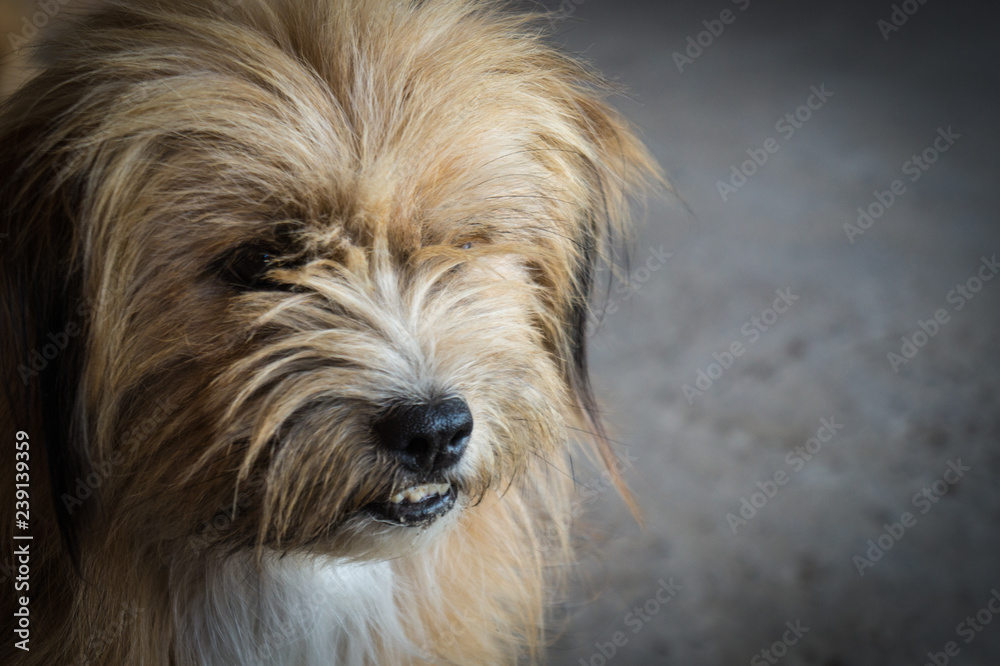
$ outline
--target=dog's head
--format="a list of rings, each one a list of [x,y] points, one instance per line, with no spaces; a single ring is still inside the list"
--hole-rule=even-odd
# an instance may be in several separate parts
[[[389,555],[448,524],[490,492],[501,493],[525,471],[554,460],[572,426],[596,430],[586,372],[585,333],[593,270],[622,221],[630,188],[655,169],[621,119],[600,101],[600,85],[582,65],[541,44],[531,23],[476,1],[369,1],[265,3],[134,3],[93,16],[50,49],[48,67],[4,108],[0,122],[0,205],[4,318],[6,418],[28,415],[44,437],[56,504],[71,543],[83,520],[101,520],[105,531],[141,547],[169,548],[198,537],[205,547],[303,549],[355,557]]]

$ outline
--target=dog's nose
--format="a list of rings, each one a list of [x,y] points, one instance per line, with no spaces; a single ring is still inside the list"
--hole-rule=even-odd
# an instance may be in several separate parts
[[[375,424],[373,428],[379,444],[396,455],[406,467],[413,471],[425,473],[447,469],[458,462],[467,446],[473,429],[473,417],[466,402],[459,397],[427,404],[402,404],[389,409]]]

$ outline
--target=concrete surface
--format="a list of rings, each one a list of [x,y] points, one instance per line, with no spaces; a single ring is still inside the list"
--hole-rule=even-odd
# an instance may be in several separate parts
[[[992,666],[1000,665],[1000,352],[1000,281],[982,261],[1000,255],[998,219],[998,27],[996,10],[983,3],[910,0],[885,40],[879,20],[892,21],[893,3],[664,2],[565,0],[556,26],[564,42],[631,90],[619,106],[640,128],[691,211],[670,199],[654,202],[632,252],[632,292],[614,282],[609,312],[594,338],[594,375],[611,423],[638,470],[630,478],[648,522],[641,529],[595,473],[577,470],[591,529],[582,539],[584,572],[565,608],[568,628],[548,654],[556,666],[765,664],[837,666],[939,665]],[[679,71],[675,58],[728,7],[730,23]],[[724,200],[717,185],[751,156],[765,162]],[[847,231],[860,206],[879,214],[878,197],[891,205],[862,229]],[[775,123],[797,111],[804,120],[792,133]],[[772,312],[778,289],[797,300]],[[725,354],[735,342],[743,353],[731,361]],[[911,162],[925,151],[934,164]]]

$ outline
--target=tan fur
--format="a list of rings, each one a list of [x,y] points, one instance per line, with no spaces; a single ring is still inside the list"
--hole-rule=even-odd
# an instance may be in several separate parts
[[[2,663],[183,664],[190,658],[192,612],[231,563],[252,578],[275,553],[340,562],[391,562],[397,608],[415,652],[376,638],[374,663],[504,664],[541,659],[547,603],[569,561],[569,431],[590,431],[603,461],[612,457],[590,398],[583,344],[592,271],[624,224],[629,195],[657,171],[624,122],[602,100],[602,85],[585,67],[540,42],[533,20],[475,0],[249,0],[237,3],[147,0],[109,8],[80,23],[49,47],[50,65],[5,105],[0,116],[0,276],[3,294],[2,474],[12,477],[14,432],[30,433],[32,486],[31,653],[11,647],[12,600],[4,594]],[[470,449],[448,480],[461,490],[460,505],[431,528],[388,527],[368,520],[360,509],[407,486],[404,471],[371,443],[370,422],[393,399],[423,400],[446,394],[463,395],[476,420]],[[242,246],[262,243],[281,255],[268,276],[286,290],[239,290],[226,283],[220,258]],[[31,356],[71,323],[80,328],[65,349],[36,373]],[[10,561],[13,497],[5,482],[0,498],[3,561]],[[92,497],[66,504],[87,477],[98,480]],[[70,505],[61,543],[56,513]]]

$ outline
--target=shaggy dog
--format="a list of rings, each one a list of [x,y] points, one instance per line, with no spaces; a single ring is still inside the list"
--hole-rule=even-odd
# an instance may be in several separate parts
[[[2,596],[3,664],[510,664],[541,659],[547,603],[570,559],[570,433],[591,432],[598,459],[611,468],[614,453],[602,432],[587,380],[585,340],[594,270],[624,223],[630,194],[657,176],[652,161],[621,118],[604,103],[601,82],[580,63],[543,44],[534,20],[481,0],[254,0],[216,3],[146,0],[112,4],[72,26],[43,49],[44,69],[3,106],[0,120],[0,288],[2,292],[2,555],[16,591]]]

